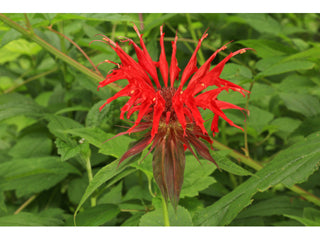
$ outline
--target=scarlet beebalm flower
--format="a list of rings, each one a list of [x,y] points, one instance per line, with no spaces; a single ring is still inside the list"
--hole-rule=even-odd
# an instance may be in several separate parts
[[[134,28],[140,39],[140,47],[131,39],[124,40],[134,47],[137,56],[138,62],[131,57],[116,43],[104,35],[103,41],[110,45],[121,60],[121,64],[106,60],[106,62],[115,64],[117,68],[111,71],[99,85],[98,89],[121,79],[128,79],[128,85],[106,101],[100,108],[100,110],[107,104],[120,97],[126,96],[130,99],[121,109],[120,119],[123,119],[126,112],[128,120],[134,112],[139,113],[132,127],[126,131],[115,136],[148,130],[144,137],[137,142],[121,157],[119,164],[126,159],[141,152],[150,145],[149,153],[154,150],[153,155],[153,169],[154,177],[165,199],[169,197],[174,207],[177,206],[182,185],[185,162],[185,150],[188,149],[197,159],[197,154],[206,159],[216,164],[209,152],[207,145],[199,139],[212,143],[207,131],[204,126],[204,121],[198,108],[208,109],[214,113],[211,125],[213,135],[218,132],[218,121],[220,117],[235,127],[242,129],[235,124],[224,114],[223,109],[232,109],[245,110],[240,107],[217,99],[220,92],[231,90],[236,91],[245,96],[246,90],[235,84],[219,77],[227,61],[232,57],[240,53],[244,53],[248,48],[241,49],[230,54],[210,70],[210,64],[219,52],[226,49],[226,45],[215,51],[207,61],[198,69],[197,64],[197,54],[202,42],[207,36],[206,31],[199,41],[197,46],[182,74],[180,84],[175,81],[179,79],[180,69],[177,62],[176,53],[177,35],[172,43],[172,53],[170,67],[168,65],[165,53],[163,28],[160,26],[160,44],[161,50],[159,61],[155,62],[151,59],[141,35],[135,25]],[[163,83],[161,86],[157,70],[160,71]],[[204,91],[210,86],[216,86],[213,90]]]

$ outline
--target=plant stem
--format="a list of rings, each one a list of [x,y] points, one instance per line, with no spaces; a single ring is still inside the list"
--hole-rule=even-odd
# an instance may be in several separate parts
[[[37,196],[37,194],[33,195],[25,202],[14,212],[14,214],[18,214],[19,213],[31,203]]]
[[[90,158],[87,158],[86,161],[86,170],[88,175],[89,185],[90,183],[91,182],[93,178],[92,169],[91,165]],[[91,199],[91,207],[95,207],[96,205],[96,197],[92,195],[90,201]]]
[[[164,222],[164,226],[170,226],[170,224],[168,212],[167,203],[164,197],[161,194],[162,200],[162,206],[163,212]]]

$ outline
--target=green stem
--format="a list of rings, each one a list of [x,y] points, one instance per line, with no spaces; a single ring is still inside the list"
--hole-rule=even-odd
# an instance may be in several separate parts
[[[25,202],[14,212],[15,215],[19,213],[25,208],[34,200],[35,200],[38,195],[39,194],[35,194],[33,195]]]
[[[164,197],[161,194],[162,200],[162,206],[163,212],[164,222],[164,226],[170,226],[170,224],[168,212],[167,203]]]
[[[87,158],[86,161],[86,170],[88,175],[89,185],[90,183],[91,182],[93,178],[92,169],[91,165],[90,158]],[[96,205],[96,197],[92,195],[91,198],[91,207],[97,206]]]

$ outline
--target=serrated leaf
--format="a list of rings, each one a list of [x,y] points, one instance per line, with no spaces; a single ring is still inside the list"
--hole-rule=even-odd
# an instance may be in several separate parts
[[[57,147],[58,154],[62,155],[61,156],[61,160],[64,161],[65,161],[78,155],[78,153],[79,155],[81,150],[80,145],[70,144],[69,144],[65,142],[59,138],[57,138],[55,142],[55,143]]]
[[[201,164],[196,160],[194,156],[190,155],[186,155],[186,165],[184,175],[184,179],[180,195],[180,198],[198,196],[199,192],[207,188],[212,184],[216,182],[216,180],[211,176],[210,176],[217,168],[214,164],[206,160],[201,160]]]
[[[110,106],[109,104],[104,107],[100,112],[99,109],[105,102],[105,100],[102,100],[97,103],[93,105],[93,106],[89,111],[86,118],[86,126],[89,127],[96,127],[100,125],[103,120],[110,112],[109,110]]]
[[[129,144],[132,140],[132,139],[126,136],[119,136],[111,140],[108,140],[115,136],[114,135],[105,133],[104,131],[99,128],[94,127],[90,128],[83,128],[67,129],[63,132],[68,133],[83,138],[91,144],[99,148],[99,152],[104,154],[113,156],[117,158],[121,157],[125,152]]]
[[[240,176],[246,176],[253,175],[252,173],[245,169],[240,166],[232,161],[227,157],[216,151],[211,151],[211,153],[214,159],[217,163],[218,165],[221,169],[233,174]]]
[[[215,226],[216,225],[227,225],[237,216],[242,209],[251,204],[253,195],[259,191],[266,191],[267,189],[280,183],[284,184],[286,187],[290,187],[295,184],[303,182],[319,167],[320,157],[320,150],[319,146],[320,142],[320,133],[311,135],[306,139],[282,151],[268,164],[266,166],[245,182],[228,194],[224,196],[212,205],[196,213],[194,219],[194,223],[197,225]]]
[[[57,137],[68,143],[72,145],[72,140],[71,142],[70,137],[63,131],[70,129],[77,128],[81,128],[82,126],[80,123],[70,118],[64,117],[62,116],[46,114],[45,117],[49,122],[48,127],[49,131]]]
[[[170,204],[168,207],[168,212],[170,224],[170,226],[193,226],[191,216],[189,212],[184,208],[180,206],[177,207],[177,211],[176,214]],[[147,213],[140,218],[140,221],[139,226],[164,226],[164,223],[163,212],[161,208],[159,208],[154,211]]]

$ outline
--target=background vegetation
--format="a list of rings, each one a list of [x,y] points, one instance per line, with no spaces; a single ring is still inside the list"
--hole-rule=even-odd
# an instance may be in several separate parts
[[[99,106],[117,90],[106,87],[97,92],[98,83],[111,69],[113,64],[100,64],[97,72],[79,48],[83,50],[95,65],[107,59],[118,62],[118,58],[109,46],[99,42],[89,43],[103,34],[116,41],[121,35],[138,40],[132,26],[133,21],[141,29],[150,54],[155,62],[159,58],[159,26],[164,24],[167,56],[171,55],[171,42],[178,30],[177,58],[181,69],[186,65],[202,33],[208,28],[209,37],[204,41],[198,60],[200,65],[218,48],[233,39],[232,45],[217,57],[219,61],[229,53],[243,47],[250,47],[256,50],[234,57],[226,66],[222,74],[224,78],[242,86],[251,91],[250,98],[244,98],[239,94],[230,92],[222,95],[221,99],[248,108],[251,114],[247,117],[233,110],[225,111],[229,117],[244,128],[244,132],[220,121],[220,132],[215,138],[213,156],[223,171],[204,160],[201,166],[192,156],[187,155],[185,178],[176,216],[169,205],[170,224],[178,226],[220,225],[239,226],[311,226],[320,226],[320,175],[318,170],[320,158],[320,32],[320,14],[144,14],[0,14],[0,156],[0,226],[50,226],[55,225],[102,226],[163,226],[160,192],[152,177],[151,155],[142,162],[140,156],[117,168],[117,160],[137,135],[122,136],[104,143],[109,138],[122,131],[127,122],[119,120],[119,109],[124,100],[114,101],[99,113]],[[123,48],[134,57],[132,47],[124,43]],[[204,119],[209,119],[213,116],[203,110]]]

